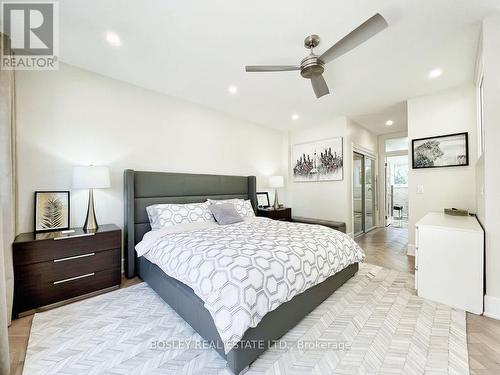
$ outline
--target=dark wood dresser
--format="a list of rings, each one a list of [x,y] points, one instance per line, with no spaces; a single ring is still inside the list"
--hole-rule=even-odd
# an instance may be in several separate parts
[[[271,208],[259,208],[257,211],[257,216],[267,217],[271,219],[278,220],[288,221],[292,221],[292,212],[291,208],[288,208],[285,207],[277,209]]]
[[[13,257],[15,285],[14,290],[14,317],[18,317],[80,299],[119,287],[121,278],[121,231],[116,225],[101,225],[97,231],[88,232],[75,228],[75,232],[62,236],[60,232],[42,233],[23,233],[17,236],[13,244]]]

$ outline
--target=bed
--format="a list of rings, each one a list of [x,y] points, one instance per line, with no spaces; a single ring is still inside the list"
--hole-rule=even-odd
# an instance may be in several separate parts
[[[228,199],[237,198],[250,200],[255,211],[256,205],[256,178],[252,176],[232,176],[136,171],[128,169],[124,173],[125,252],[124,252],[126,277],[131,278],[138,275],[159,295],[196,331],[206,340],[211,343],[214,348],[227,362],[228,368],[235,374],[242,372],[274,341],[282,336],[355,274],[358,269],[358,263],[353,263],[316,285],[309,288],[265,314],[253,328],[247,328],[240,342],[267,343],[263,345],[238,345],[229,350],[224,350],[224,345],[211,313],[205,306],[205,302],[188,286],[177,279],[169,276],[157,265],[142,256],[137,257],[135,247],[151,229],[146,209],[149,205],[165,203],[192,203],[203,202],[209,199]],[[288,224],[292,225],[309,225],[307,224]]]

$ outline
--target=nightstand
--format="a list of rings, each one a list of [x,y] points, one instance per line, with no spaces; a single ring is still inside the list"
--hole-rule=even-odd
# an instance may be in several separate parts
[[[13,244],[14,284],[14,317],[23,316],[111,290],[119,287],[121,278],[121,231],[116,225],[101,225],[97,231],[87,233],[80,228],[64,236],[59,232],[37,233],[24,233],[17,236]]]
[[[291,208],[288,208],[285,207],[277,209],[271,208],[267,209],[263,208],[258,208],[257,212],[257,216],[266,217],[270,218],[270,219],[286,221],[292,221],[292,217]]]

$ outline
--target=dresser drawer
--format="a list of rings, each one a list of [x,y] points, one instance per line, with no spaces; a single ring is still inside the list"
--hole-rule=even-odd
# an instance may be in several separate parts
[[[58,240],[51,239],[36,241],[14,243],[13,260],[15,266],[50,261],[57,259],[66,258],[94,252],[98,252],[121,247],[121,231],[117,230],[86,236],[60,239]]]
[[[112,268],[120,268],[121,256],[121,249],[114,249],[97,252],[89,252],[78,255],[55,259],[51,261],[23,265],[18,267],[15,275],[17,284],[23,287],[28,287],[32,284],[37,284],[41,282],[52,282],[94,272]]]
[[[86,273],[83,272],[72,278],[61,279],[51,282],[41,282],[20,288],[16,287],[14,304],[17,312],[21,312],[33,309],[42,306],[48,305],[68,299],[120,284],[120,268],[118,268]]]

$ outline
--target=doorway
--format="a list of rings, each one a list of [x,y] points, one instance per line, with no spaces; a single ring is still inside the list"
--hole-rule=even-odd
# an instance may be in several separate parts
[[[386,156],[385,169],[386,183],[385,190],[386,194],[385,214],[386,226],[390,225],[401,228],[407,228],[408,216],[408,157],[407,153],[402,155],[398,155]]]
[[[376,227],[375,215],[376,213],[376,197],[375,174],[375,158],[357,152],[353,152],[353,227],[354,237],[368,232]]]
[[[384,187],[382,195],[384,202],[383,216],[381,218],[385,223],[386,227],[390,225],[396,228],[401,228],[407,230],[407,226],[409,214],[409,197],[408,184],[409,162],[409,141],[407,136],[402,134],[398,136],[388,136],[382,143],[383,148],[380,151],[383,157],[381,167],[384,167],[385,172]]]

